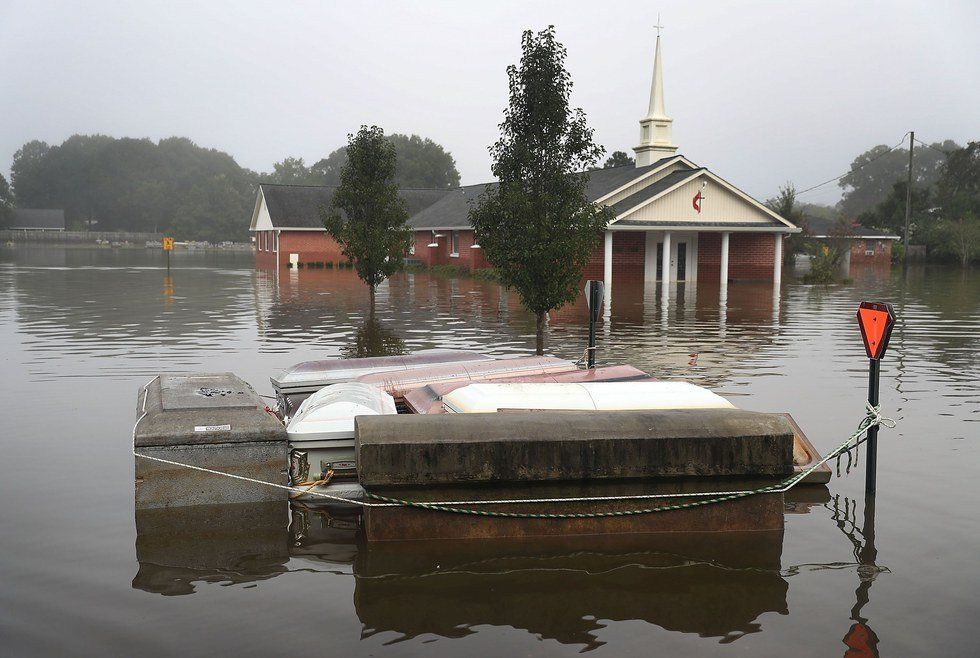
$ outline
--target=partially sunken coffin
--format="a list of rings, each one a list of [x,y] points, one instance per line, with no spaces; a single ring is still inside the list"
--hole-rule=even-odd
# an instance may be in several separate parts
[[[244,381],[229,372],[186,376],[161,375],[140,390],[137,405],[137,424],[134,430],[134,449],[139,454],[280,484],[287,484],[284,469],[287,459],[287,437],[285,428],[267,411],[264,403]],[[135,491],[137,509],[246,502],[261,502],[286,499],[286,491],[143,458],[136,456],[135,469],[136,480]]]

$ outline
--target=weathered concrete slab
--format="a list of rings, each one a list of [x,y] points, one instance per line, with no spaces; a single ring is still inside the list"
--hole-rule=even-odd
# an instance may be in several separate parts
[[[359,417],[354,420],[359,481],[365,487],[494,482],[527,482],[687,476],[786,475],[793,472],[793,428],[784,416],[739,410],[709,409],[695,410],[587,412],[544,411],[511,413]]]
[[[265,410],[265,404],[244,381],[229,373],[184,376],[162,375],[140,390],[137,405],[137,424],[134,430],[134,447],[139,454],[279,484],[286,484],[287,440],[285,429],[276,418]],[[137,509],[275,501],[286,500],[286,490],[256,484],[159,462],[143,457],[135,457],[135,497]]]

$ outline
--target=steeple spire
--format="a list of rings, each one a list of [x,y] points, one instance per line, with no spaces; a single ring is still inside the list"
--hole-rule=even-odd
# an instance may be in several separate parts
[[[636,166],[640,167],[648,165],[662,158],[674,155],[678,147],[672,143],[671,130],[672,119],[666,114],[664,99],[660,29],[662,29],[658,16],[657,33],[653,73],[648,112],[646,116],[640,120],[641,132],[640,144],[633,149],[636,154]]]

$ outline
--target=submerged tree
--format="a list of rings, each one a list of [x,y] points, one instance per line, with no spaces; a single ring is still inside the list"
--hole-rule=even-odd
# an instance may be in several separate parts
[[[341,170],[339,186],[334,194],[332,208],[321,210],[322,221],[328,232],[339,245],[344,256],[351,260],[358,275],[370,288],[371,301],[373,305],[376,288],[380,283],[403,267],[405,255],[410,248],[411,232],[407,225],[408,213],[404,200],[400,198],[398,186],[395,182],[396,156],[394,145],[385,138],[382,128],[362,126],[357,135],[349,135],[347,150],[347,162]]]
[[[583,110],[568,106],[572,82],[565,65],[566,49],[556,39],[553,25],[536,34],[526,30],[522,36],[522,58],[519,66],[508,66],[509,105],[504,114],[500,139],[489,149],[493,159],[492,171],[500,183],[489,187],[469,213],[480,245],[504,284],[517,290],[523,305],[535,315],[537,327],[536,351],[543,354],[545,314],[576,299],[582,272],[611,216],[608,210],[592,204],[587,195],[588,175],[578,172],[595,166],[604,149],[595,143]]]
[[[794,264],[796,255],[804,251],[804,237],[809,233],[804,212],[797,202],[795,186],[791,182],[787,182],[784,186],[780,187],[779,194],[774,198],[768,200],[764,203],[768,208],[785,219],[802,229],[802,233],[796,234],[790,234],[784,243],[783,255],[785,264]]]
[[[853,236],[853,231],[849,222],[843,218],[839,218],[831,230],[829,238],[819,240],[811,239],[806,241],[806,249],[810,254],[810,271],[801,278],[806,283],[828,284],[840,281],[844,261],[850,248],[850,241]]]

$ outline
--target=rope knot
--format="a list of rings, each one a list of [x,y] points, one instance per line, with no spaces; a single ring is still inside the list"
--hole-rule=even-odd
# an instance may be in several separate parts
[[[895,420],[881,415],[881,409],[880,404],[874,407],[870,402],[866,402],[866,409],[868,425],[869,428],[873,426],[878,425],[888,428],[894,428],[897,424]]]

